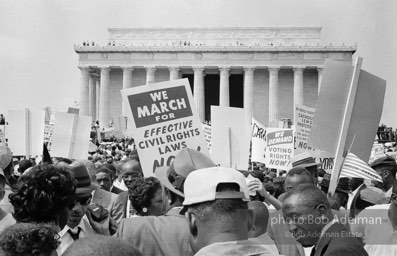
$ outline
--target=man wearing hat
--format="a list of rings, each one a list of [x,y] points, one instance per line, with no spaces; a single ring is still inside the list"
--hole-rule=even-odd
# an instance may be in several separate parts
[[[96,184],[92,183],[86,167],[80,164],[71,168],[71,172],[76,181],[76,186],[75,199],[68,209],[69,215],[68,221],[66,225],[59,233],[61,244],[58,246],[57,251],[58,255],[62,255],[65,250],[76,240],[83,237],[89,236],[92,234],[99,234],[110,235],[110,229],[114,229],[114,221],[109,218],[109,213],[104,211],[98,206],[98,210],[103,212],[104,217],[102,221],[95,221],[88,208],[91,203],[93,191],[99,187]]]
[[[274,255],[262,244],[258,240],[248,239],[248,231],[252,228],[253,222],[253,212],[248,210],[249,192],[246,183],[244,175],[234,169],[221,167],[210,167],[192,172],[187,178],[184,185],[185,199],[183,203],[183,208],[181,212],[185,215],[192,237],[190,242],[192,249],[196,256],[227,255]]]
[[[306,151],[296,155],[291,159],[293,169],[295,167],[303,167],[309,171],[312,176],[314,180],[315,184],[318,184],[318,174],[317,174],[319,163],[316,162],[314,158],[310,152]]]
[[[397,181],[395,181],[394,185],[391,189],[391,197],[388,203],[378,204],[373,205],[366,208],[357,215],[356,219],[350,221],[350,227],[351,231],[361,237],[365,245],[364,247],[370,256],[371,255],[381,256],[396,255],[397,253],[396,239],[397,223]],[[369,220],[380,220],[375,222],[367,221]]]
[[[343,178],[339,178],[338,184],[332,199],[336,201],[336,207],[338,211],[340,207],[341,207],[345,209],[347,208],[347,204],[349,196],[349,194],[351,194],[349,186],[349,178],[345,177],[341,177]],[[319,185],[320,186],[322,191],[326,194],[328,194],[329,186],[331,178],[331,174],[325,173],[327,174],[324,174],[323,178]],[[332,203],[331,206],[333,206]],[[332,208],[335,209],[335,207]]]
[[[101,205],[109,211],[110,217],[118,223],[120,222],[123,217],[123,212],[124,206],[119,200],[119,195],[112,193],[100,188],[98,185],[92,192],[92,201],[93,203]],[[72,167],[83,165],[89,173],[90,178],[91,182],[95,182],[96,178],[95,173],[96,171],[94,166],[91,161],[85,160],[79,160],[72,163]]]
[[[145,255],[162,255],[166,256],[170,255],[177,256],[194,255],[189,244],[190,233],[184,217],[179,214],[184,198],[183,187],[186,177],[196,170],[202,168],[210,167],[215,165],[210,159],[200,152],[191,149],[185,148],[178,153],[170,167],[163,167],[157,168],[155,174],[164,187],[164,202],[168,202],[168,210],[165,215],[159,216],[148,216],[137,218],[131,218],[125,219],[121,222],[118,230],[116,236],[126,240],[132,244]]]
[[[386,194],[384,195],[389,198],[391,198],[390,197],[392,193],[392,188],[394,183],[396,179],[397,165],[396,160],[390,156],[385,156],[378,159],[371,163],[371,167],[382,177],[383,185],[379,182],[374,182],[375,186],[382,189]]]

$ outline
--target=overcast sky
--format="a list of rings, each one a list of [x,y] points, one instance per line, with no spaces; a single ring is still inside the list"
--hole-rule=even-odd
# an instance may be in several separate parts
[[[397,106],[397,0],[372,1],[366,0],[309,0],[305,1],[293,0],[156,0],[111,0],[107,1],[99,0],[86,1],[56,0],[0,0],[0,113],[6,113],[10,109],[16,109],[26,107],[37,109],[50,105],[53,109],[65,111],[75,100],[79,100],[80,72],[78,68],[78,56],[73,49],[73,45],[88,40],[106,44],[108,35],[107,28],[112,27],[205,27],[318,26],[322,26],[322,41],[326,43],[339,44],[358,44],[358,50],[354,56],[360,56],[364,58],[362,69],[388,80],[382,121],[397,128],[396,110]]]

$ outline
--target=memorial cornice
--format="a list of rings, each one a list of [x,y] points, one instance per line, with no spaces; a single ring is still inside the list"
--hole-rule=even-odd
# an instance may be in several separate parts
[[[193,46],[189,47],[183,47],[177,46],[171,47],[167,46],[157,47],[146,46],[148,47],[132,46],[85,46],[75,45],[74,49],[76,53],[121,53],[144,52],[163,52],[167,53],[184,52],[350,52],[354,53],[357,49],[357,46],[347,46],[343,45],[337,46],[333,45],[299,46],[266,46],[256,47],[251,46],[229,47],[221,46],[215,47],[197,47]]]

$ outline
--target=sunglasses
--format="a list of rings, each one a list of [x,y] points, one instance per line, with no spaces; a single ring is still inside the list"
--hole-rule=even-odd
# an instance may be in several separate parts
[[[90,204],[92,199],[92,196],[88,196],[90,197],[82,197],[74,198],[74,200],[72,200],[69,204],[68,208],[71,209],[78,203],[83,206],[86,206]]]

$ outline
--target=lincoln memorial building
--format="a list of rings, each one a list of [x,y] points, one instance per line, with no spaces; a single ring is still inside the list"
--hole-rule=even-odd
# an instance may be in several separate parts
[[[311,107],[315,106],[321,83],[324,62],[326,58],[350,63],[357,46],[325,44],[321,41],[321,27],[257,27],[241,28],[109,28],[109,42],[99,45],[92,42],[74,46],[75,50],[79,56],[79,67],[81,74],[80,114],[92,116],[94,120],[99,120],[101,126],[108,126],[112,121],[121,116],[127,116],[127,106],[122,101],[120,90],[137,86],[148,86],[152,83],[182,78],[189,80],[198,113],[202,122],[211,119],[210,106],[216,105],[246,108],[249,114],[266,125],[275,123],[283,118],[293,119],[293,108],[295,104],[304,105]]]

